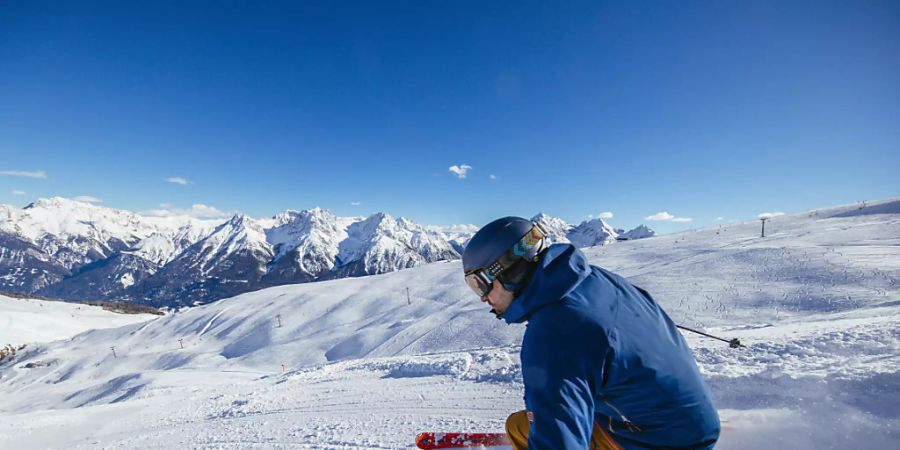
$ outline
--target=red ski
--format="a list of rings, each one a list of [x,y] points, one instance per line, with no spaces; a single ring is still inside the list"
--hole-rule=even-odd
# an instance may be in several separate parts
[[[510,445],[506,433],[446,433],[422,432],[416,438],[416,444],[419,449],[440,449],[500,446]]]

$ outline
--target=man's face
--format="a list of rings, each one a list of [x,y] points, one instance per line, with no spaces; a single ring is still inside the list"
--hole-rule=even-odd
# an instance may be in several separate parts
[[[481,298],[482,302],[487,302],[498,314],[504,314],[514,299],[514,294],[504,288],[502,284],[496,279],[493,282],[491,291],[486,295]]]

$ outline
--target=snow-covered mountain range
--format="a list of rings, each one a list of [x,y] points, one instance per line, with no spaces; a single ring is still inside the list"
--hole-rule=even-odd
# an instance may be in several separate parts
[[[532,218],[532,221],[541,224],[548,232],[553,243],[571,243],[579,247],[591,247],[601,245],[606,245],[616,241],[619,233],[603,220],[599,218],[583,222],[577,226],[571,225],[560,219],[540,213]]]
[[[433,262],[458,258],[476,227],[455,227],[446,234],[439,229],[422,226],[410,220],[379,213],[366,217],[339,217],[321,207],[298,212],[290,210],[267,219],[255,219],[238,213],[226,221],[196,219],[187,217],[151,217],[58,197],[38,200],[22,209],[0,204],[0,291],[34,294],[65,299],[112,300],[170,307],[200,304],[271,286],[384,273]],[[542,213],[534,217],[550,230],[553,242],[571,242],[583,247],[613,243],[621,233],[599,219],[573,226]]]

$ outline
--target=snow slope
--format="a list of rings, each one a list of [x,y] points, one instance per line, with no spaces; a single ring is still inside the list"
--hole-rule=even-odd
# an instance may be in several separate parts
[[[69,341],[30,346],[15,364],[0,364],[0,422],[0,448],[409,448],[417,431],[500,431],[507,414],[521,408],[522,385],[517,352],[523,328],[496,321],[462,282],[459,261],[436,263],[382,275],[267,288],[135,325],[84,332]],[[687,336],[720,410],[724,426],[719,448],[898,448],[900,438],[900,199],[889,199],[859,209],[854,205],[823,209],[773,218],[766,226],[767,237],[760,238],[758,220],[586,249],[591,262],[621,273],[649,291],[677,322],[741,340],[748,348],[731,349],[723,343],[694,335]]]
[[[0,294],[0,346],[39,343],[70,338],[75,335],[91,329],[113,328],[149,320],[159,316],[148,314],[121,314],[105,310],[98,306],[31,299],[11,298]]]

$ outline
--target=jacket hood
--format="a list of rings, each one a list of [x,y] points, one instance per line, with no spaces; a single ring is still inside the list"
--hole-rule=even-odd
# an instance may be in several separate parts
[[[578,286],[591,272],[590,266],[585,255],[572,244],[554,244],[542,253],[538,262],[538,266],[524,291],[514,299],[507,310],[502,316],[508,324],[524,322],[537,310],[546,305],[560,300]]]

